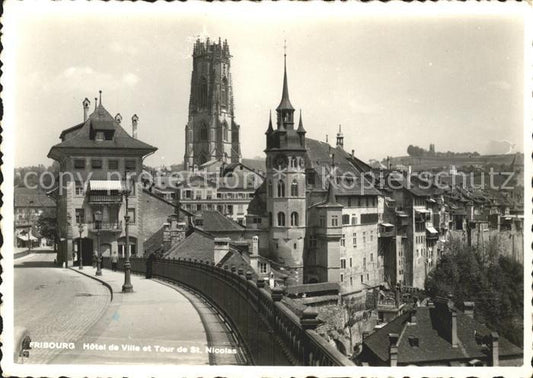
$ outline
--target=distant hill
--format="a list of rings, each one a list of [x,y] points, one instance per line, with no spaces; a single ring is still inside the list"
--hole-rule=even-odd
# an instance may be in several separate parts
[[[501,167],[502,165],[508,167],[514,160],[514,167],[523,167],[524,163],[524,153],[517,153],[514,154],[480,155],[476,156],[470,155],[436,156],[425,156],[417,157],[409,156],[391,157],[390,161],[392,166],[402,165],[406,167],[411,166],[414,171],[438,168],[448,168],[452,165],[459,169],[464,166],[477,166],[484,167],[488,166]],[[387,164],[387,159],[383,159],[381,163],[386,166]]]
[[[266,171],[266,163],[264,158],[260,158],[256,157],[257,158],[243,158],[241,162],[244,165],[255,170],[260,170],[264,172]]]

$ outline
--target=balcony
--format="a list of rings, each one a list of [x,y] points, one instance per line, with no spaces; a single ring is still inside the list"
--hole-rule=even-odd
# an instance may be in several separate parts
[[[122,223],[121,221],[113,222],[106,222],[104,221],[99,223],[100,227],[98,228],[96,222],[91,222],[87,224],[89,232],[98,232],[98,230],[101,232],[121,232],[122,230]]]
[[[101,194],[89,194],[88,199],[89,204],[120,204],[122,201],[122,195],[118,194],[111,194],[107,195]]]

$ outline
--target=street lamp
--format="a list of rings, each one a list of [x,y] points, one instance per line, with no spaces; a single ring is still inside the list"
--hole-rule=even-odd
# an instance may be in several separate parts
[[[124,283],[122,287],[122,293],[129,293],[133,292],[133,287],[131,283],[131,266],[130,259],[129,236],[129,228],[128,228],[130,217],[128,211],[128,199],[130,192],[129,187],[129,183],[127,177],[127,173],[125,173],[125,185],[122,193],[125,198],[125,214],[124,218],[125,222],[125,234],[126,238],[125,251],[124,274]]]
[[[102,213],[99,209],[98,211],[96,211],[94,216],[95,218],[95,224],[97,231],[97,262],[97,267],[96,276],[100,276],[102,275],[101,266],[101,258],[100,237],[100,232],[102,217]]]
[[[78,224],[79,236],[80,234],[79,241],[78,256],[79,266],[79,270],[83,270],[82,251],[82,235],[84,228],[83,224],[81,223]]]

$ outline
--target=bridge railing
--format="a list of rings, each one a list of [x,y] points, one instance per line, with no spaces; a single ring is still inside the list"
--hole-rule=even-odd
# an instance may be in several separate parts
[[[283,292],[276,287],[271,292],[265,288],[265,281],[255,280],[252,272],[245,272],[240,269],[232,271],[214,266],[211,262],[192,261],[188,260],[156,260],[153,264],[153,276],[182,284],[200,293],[216,306],[229,322],[231,327],[238,336],[251,362],[256,365],[282,365],[331,366],[354,365],[349,359],[324,340],[315,330],[320,323],[317,312],[308,307],[298,316],[282,302]],[[132,258],[131,263],[132,272],[144,274],[146,269],[146,259]],[[110,267],[109,258],[104,258],[104,267]],[[118,268],[123,270],[123,262],[119,261]]]

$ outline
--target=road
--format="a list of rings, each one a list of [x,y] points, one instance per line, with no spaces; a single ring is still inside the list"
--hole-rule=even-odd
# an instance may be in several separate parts
[[[83,271],[84,275],[77,271],[53,266],[54,253],[38,253],[15,260],[15,325],[27,328],[34,344],[26,363],[71,364],[170,364],[179,365],[220,364],[229,365],[245,363],[239,354],[224,352],[228,350],[238,349],[236,341],[227,326],[216,312],[193,295],[177,287],[138,276],[132,276],[134,293],[123,294],[120,289],[124,279],[122,273],[103,270],[103,276],[99,277],[112,287],[114,295],[112,302],[109,289],[89,276],[94,276],[94,269],[87,267]],[[51,348],[43,343],[60,343],[61,349]],[[214,347],[222,352],[208,352],[209,347]]]
[[[110,295],[108,289],[100,283],[67,269],[55,267],[53,263],[55,253],[34,253],[15,260],[14,279],[14,312],[15,326],[25,327],[29,331],[32,341],[40,343],[49,342],[71,343],[76,341],[89,330],[104,313],[110,302]],[[26,362],[35,363],[48,363],[61,352],[57,349],[35,347],[31,350],[30,357]]]

